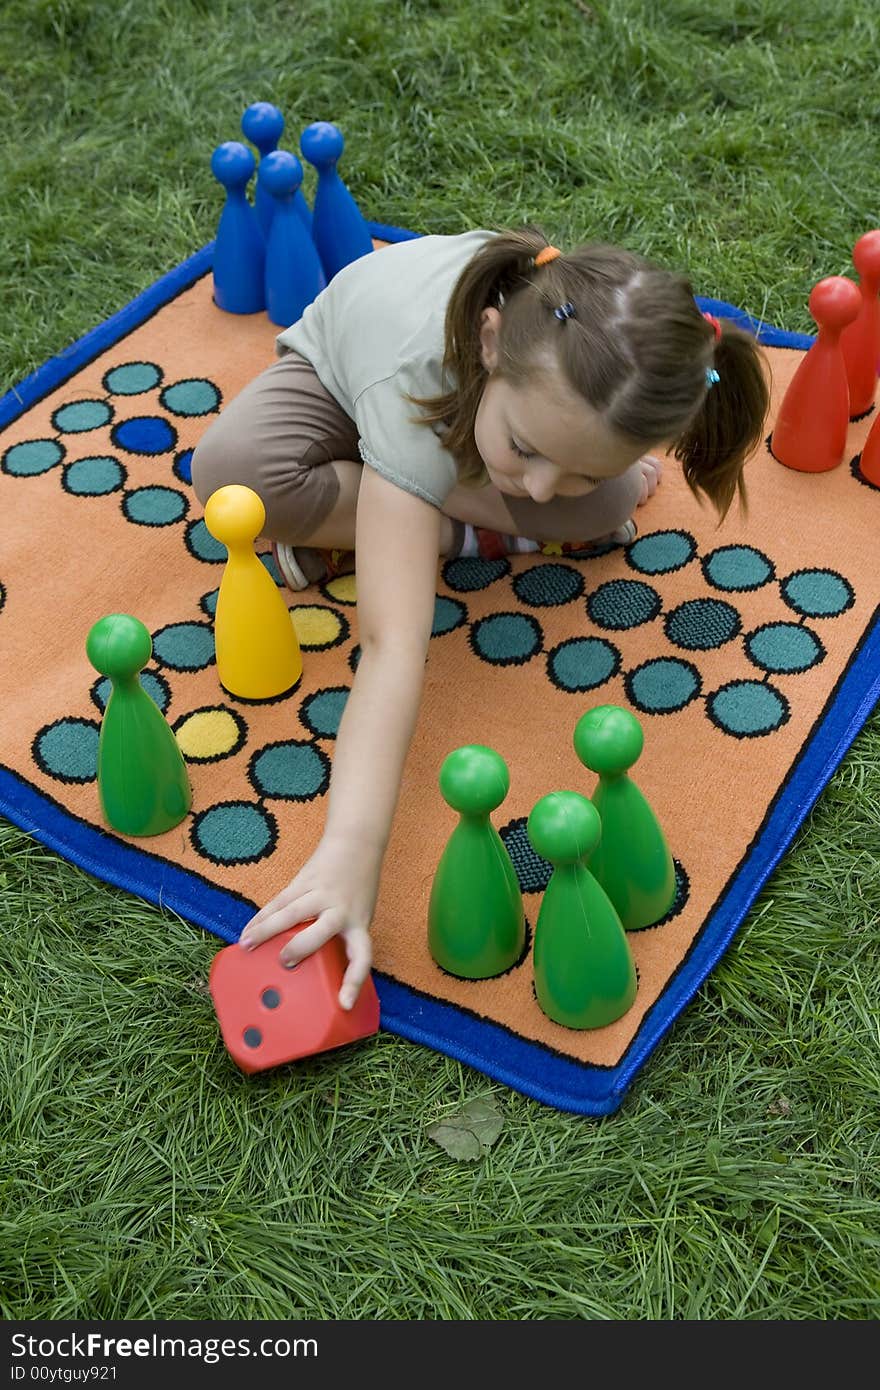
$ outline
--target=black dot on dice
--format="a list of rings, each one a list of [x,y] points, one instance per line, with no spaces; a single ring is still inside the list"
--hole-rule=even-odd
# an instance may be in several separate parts
[[[243,1038],[245,1043],[248,1047],[255,1048],[259,1047],[263,1041],[261,1032],[258,1028],[250,1027],[244,1031]]]
[[[261,1003],[268,1009],[275,1009],[280,1005],[281,999],[280,993],[275,988],[266,988],[261,995]]]

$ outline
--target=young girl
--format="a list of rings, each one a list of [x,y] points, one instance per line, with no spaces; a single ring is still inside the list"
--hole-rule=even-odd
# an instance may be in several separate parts
[[[206,432],[192,459],[193,484],[201,503],[228,482],[246,484],[261,496],[280,571],[293,589],[338,573],[339,551],[356,550],[360,660],[338,733],[323,837],[291,883],[249,921],[239,941],[246,950],[308,917],[316,920],[284,945],[280,959],[290,967],[339,932],[349,961],[338,999],[350,1009],[372,965],[369,929],[407,750],[415,726],[432,623],[439,556],[538,548],[541,542],[632,540],[632,513],[656,488],[661,464],[645,454],[652,447],[675,454],[693,493],[706,495],[722,518],[737,494],[744,505],[743,463],[761,438],[769,401],[762,356],[752,336],[700,313],[688,282],[622,249],[592,243],[563,254],[533,227],[512,231],[422,237],[383,248],[348,264],[278,341],[280,357],[235,398]]]

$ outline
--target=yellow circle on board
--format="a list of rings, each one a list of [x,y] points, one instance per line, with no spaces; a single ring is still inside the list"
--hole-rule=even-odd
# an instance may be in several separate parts
[[[184,719],[175,731],[177,740],[184,757],[201,760],[225,756],[237,750],[243,741],[241,725],[227,709],[217,707],[196,712]]]
[[[355,573],[348,574],[339,576],[329,581],[324,587],[327,593],[336,601],[349,604],[355,604],[357,600],[356,579]]]
[[[300,645],[305,648],[316,649],[331,646],[339,641],[342,630],[342,623],[339,616],[333,610],[317,605],[304,605],[291,608],[291,615]]]

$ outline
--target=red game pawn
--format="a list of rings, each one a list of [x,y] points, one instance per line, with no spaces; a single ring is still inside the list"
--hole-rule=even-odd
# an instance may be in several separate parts
[[[880,257],[880,229],[866,232],[855,244],[852,258],[859,275],[859,286],[862,299],[860,312],[856,320],[842,332],[840,342],[846,368],[850,395],[849,416],[853,419],[866,413],[873,405],[880,362]]]
[[[371,976],[366,979],[351,1010],[343,1009],[337,999],[347,964],[344,941],[337,934],[290,970],[280,963],[280,952],[287,941],[314,918],[266,940],[249,951],[236,944],[222,948],[213,958],[209,973],[209,986],[224,1042],[231,1057],[244,1072],[253,1073],[353,1042],[378,1032],[380,1013],[379,1000]]]
[[[780,405],[770,444],[772,455],[782,464],[798,471],[821,472],[836,468],[844,459],[849,418],[849,391],[840,338],[843,329],[855,320],[863,303],[861,293],[853,281],[841,276],[830,276],[818,282],[810,293],[809,310],[819,327],[817,337],[796,370]]]
[[[880,489],[880,415],[878,415],[874,422],[864,445],[859,461],[859,470],[864,479]]]

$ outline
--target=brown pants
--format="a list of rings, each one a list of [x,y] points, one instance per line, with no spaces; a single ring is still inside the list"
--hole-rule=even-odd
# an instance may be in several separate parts
[[[258,493],[266,509],[265,537],[288,544],[304,544],[334,509],[340,486],[331,464],[335,459],[360,463],[357,427],[321,383],[310,363],[291,351],[263,371],[232,400],[205,432],[192,457],[192,485],[202,505],[216,489],[231,483],[244,484]],[[559,497],[541,505],[528,498],[504,496],[502,516],[509,515],[510,523],[496,528],[539,541],[590,540],[612,533],[632,516],[641,494],[641,472],[636,464],[618,478],[607,480],[583,497]],[[491,489],[473,489],[474,516],[462,515],[468,508],[468,489],[455,489],[455,505],[448,514],[483,527],[489,524],[482,495]]]

